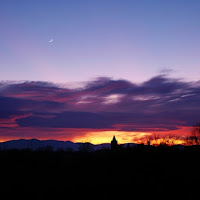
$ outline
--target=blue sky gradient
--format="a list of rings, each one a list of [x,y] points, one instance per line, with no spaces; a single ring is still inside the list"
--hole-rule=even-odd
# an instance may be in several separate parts
[[[27,80],[40,81],[67,82],[86,81],[101,76],[107,76],[116,79],[121,78],[136,82],[142,82],[158,74],[165,69],[170,69],[174,72],[170,76],[184,78],[188,80],[198,80],[200,73],[200,59],[199,55],[200,51],[200,1],[196,0],[104,0],[37,0],[5,0],[0,2],[0,25],[1,29],[0,36],[0,80]],[[50,38],[54,39],[53,43],[49,43]]]

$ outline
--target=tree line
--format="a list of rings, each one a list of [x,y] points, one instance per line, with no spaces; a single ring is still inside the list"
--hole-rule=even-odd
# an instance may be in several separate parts
[[[197,122],[191,129],[189,134],[186,136],[181,136],[170,134],[166,135],[156,134],[152,134],[151,136],[147,137],[140,142],[147,145],[152,145],[156,146],[160,145],[165,146],[172,146],[178,144],[186,145],[187,146],[196,145],[200,145],[200,122]]]

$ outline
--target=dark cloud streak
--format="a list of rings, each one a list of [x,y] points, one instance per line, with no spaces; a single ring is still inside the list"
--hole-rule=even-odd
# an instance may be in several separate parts
[[[112,130],[112,129],[125,130],[139,131],[145,128],[149,130],[157,128],[169,130],[175,130],[180,125],[190,126],[195,122],[200,120],[200,86],[199,82],[186,82],[182,80],[169,78],[165,75],[159,75],[141,84],[136,84],[126,80],[114,80],[106,77],[102,77],[90,82],[81,88],[75,89],[65,88],[52,83],[40,82],[33,82],[15,83],[11,82],[1,83],[0,96],[0,119],[5,119],[12,115],[24,115],[25,117],[16,118],[16,122],[20,127],[75,128],[107,129]],[[32,114],[27,116],[24,114]]]

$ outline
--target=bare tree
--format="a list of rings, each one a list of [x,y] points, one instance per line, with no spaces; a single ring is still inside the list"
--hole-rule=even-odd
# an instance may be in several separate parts
[[[147,137],[147,139],[146,144],[148,145],[152,145],[159,146],[157,145],[168,146],[172,146],[177,143],[175,142],[178,141],[180,138],[178,136],[170,134],[166,135],[164,135],[152,134],[151,136]]]
[[[192,145],[199,145],[200,143],[200,122],[197,123],[193,126],[191,130],[191,134],[187,139],[187,144]]]
[[[160,138],[158,134],[155,133],[151,135],[146,138],[146,140],[145,144],[150,145],[157,145],[158,143],[158,141]]]

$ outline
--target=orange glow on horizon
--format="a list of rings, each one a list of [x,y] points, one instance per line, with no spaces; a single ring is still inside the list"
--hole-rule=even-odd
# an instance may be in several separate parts
[[[93,144],[110,143],[114,135],[115,135],[117,140],[119,144],[128,143],[138,143],[138,144],[146,142],[148,138],[156,134],[160,137],[156,140],[157,141],[152,140],[152,145],[158,145],[165,142],[165,141],[168,137],[168,141],[169,145],[172,144],[176,145],[181,144],[185,144],[185,136],[187,136],[189,132],[190,128],[191,127],[178,127],[179,129],[171,131],[165,131],[161,132],[157,131],[147,132],[140,132],[122,131],[102,130],[89,132],[82,136],[79,135],[79,136],[73,139],[73,142],[89,142]]]
[[[42,127],[44,128],[38,127],[12,127],[14,128],[4,129],[4,135],[1,136],[1,142],[10,140],[23,139],[33,139],[33,138],[41,140],[48,140],[50,139],[63,141],[82,142],[89,142],[93,144],[110,143],[115,134],[117,140],[119,144],[128,143],[146,143],[149,138],[155,135],[159,136],[156,141],[152,140],[152,144],[155,145],[163,142],[161,138],[166,138],[167,135],[172,141],[173,139],[173,144],[184,144],[185,135],[186,136],[190,134],[191,127],[177,127],[177,130],[169,131],[145,131],[141,132],[131,131],[109,130],[104,129],[100,129],[74,128],[48,128]],[[1,126],[3,126],[5,122],[3,120]]]
[[[150,133],[138,132],[134,132],[116,131],[97,131],[95,132],[90,132],[85,135],[82,137],[80,136],[74,139],[74,142],[89,142],[93,144],[110,143],[114,135],[115,135],[117,140],[119,144],[128,143],[138,143],[139,140],[145,137],[150,135]]]
[[[151,141],[151,145],[156,146],[158,146],[162,144],[166,144],[167,146],[180,145],[185,145],[186,143],[187,142],[183,139],[179,139],[171,137],[173,138],[168,137],[170,138],[162,138],[155,140],[153,140]]]

